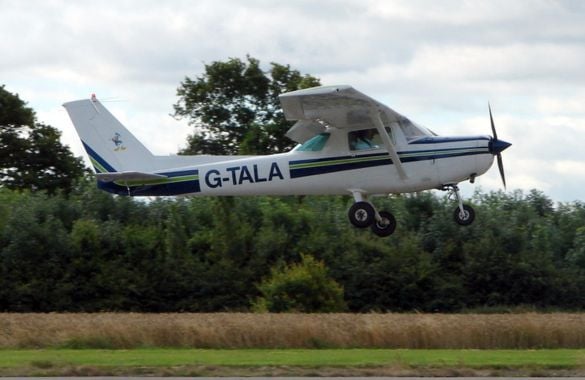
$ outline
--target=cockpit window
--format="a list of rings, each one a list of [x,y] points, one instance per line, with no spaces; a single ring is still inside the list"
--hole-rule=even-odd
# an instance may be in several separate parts
[[[322,133],[313,137],[305,142],[296,149],[296,151],[310,151],[314,152],[321,151],[325,145],[330,136],[330,133]]]
[[[348,133],[349,148],[353,151],[358,150],[378,149],[383,143],[378,133],[377,129],[364,129],[362,130],[352,131]]]
[[[374,129],[366,129],[348,132],[348,137],[349,147],[351,151],[359,150],[378,149],[384,146],[384,142],[377,129],[373,128]],[[386,130],[391,140],[392,138],[391,128],[387,127]]]

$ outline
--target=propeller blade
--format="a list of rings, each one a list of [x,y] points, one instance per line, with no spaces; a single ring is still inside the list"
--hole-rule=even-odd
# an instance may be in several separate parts
[[[500,174],[504,187],[505,191],[506,189],[506,182],[504,169],[502,156],[501,155],[499,152],[497,155],[497,161]]]
[[[491,126],[492,131],[494,139],[497,140],[497,135],[493,119],[492,115],[491,106],[489,102],[488,101],[488,106],[490,118]]]
[[[504,167],[501,152],[512,145],[504,141],[498,140],[497,134],[494,122],[490,104],[488,101],[488,106],[491,126],[493,137],[490,143],[490,152],[496,156],[497,160],[498,167],[504,188],[506,190],[506,183]]]

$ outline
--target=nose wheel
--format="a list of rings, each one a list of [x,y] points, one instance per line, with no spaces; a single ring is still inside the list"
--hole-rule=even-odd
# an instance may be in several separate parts
[[[467,226],[472,224],[475,218],[475,211],[471,206],[464,204],[460,195],[458,185],[445,185],[442,190],[449,191],[449,198],[455,198],[459,206],[454,209],[453,216],[456,223],[462,226]]]
[[[462,226],[467,226],[473,223],[473,222],[475,218],[475,212],[474,210],[471,206],[467,205],[462,205],[463,209],[462,211],[460,207],[457,207],[454,211],[454,219],[456,223]]]

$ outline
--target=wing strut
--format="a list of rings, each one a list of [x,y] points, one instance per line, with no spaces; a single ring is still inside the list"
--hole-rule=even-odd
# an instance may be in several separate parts
[[[408,178],[405,172],[399,157],[389,136],[386,130],[380,117],[380,112],[376,107],[370,111],[372,119],[392,160],[393,163],[396,168],[401,179],[404,180]]]

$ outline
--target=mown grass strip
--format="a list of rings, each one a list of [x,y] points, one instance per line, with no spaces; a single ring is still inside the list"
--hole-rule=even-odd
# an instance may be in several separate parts
[[[461,350],[355,349],[324,349],[320,350],[300,349],[241,349],[225,350],[203,349],[153,349],[107,350],[86,349],[80,350],[65,349],[13,350],[0,350],[0,368],[14,368],[39,365],[54,366],[75,365],[119,367],[166,367],[187,365],[238,366],[271,366],[340,367],[385,366],[430,367],[509,368],[524,367],[570,369],[583,367],[585,363],[585,350],[580,349],[534,350]]]

